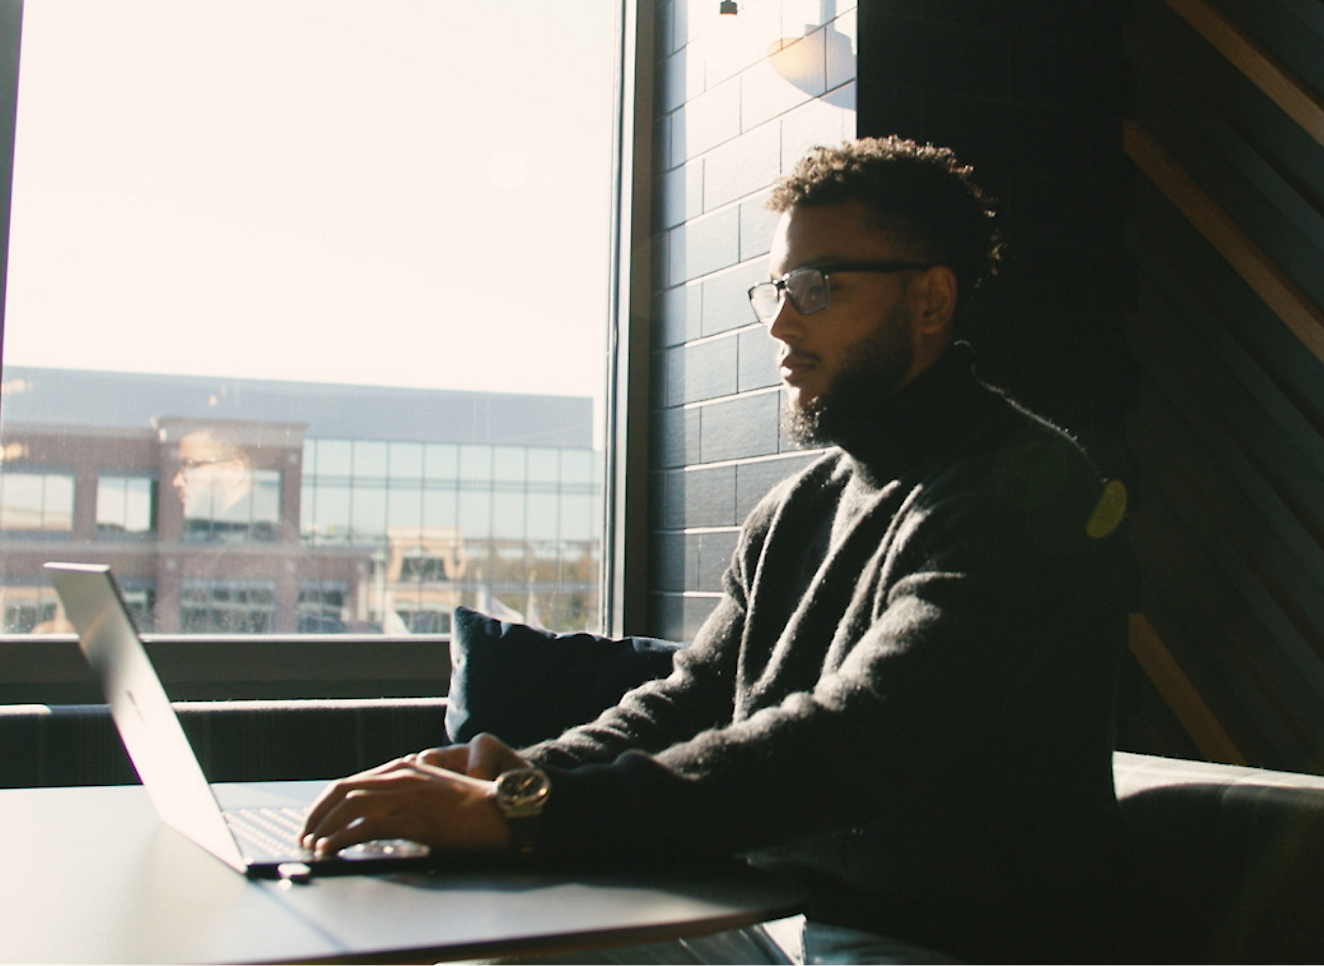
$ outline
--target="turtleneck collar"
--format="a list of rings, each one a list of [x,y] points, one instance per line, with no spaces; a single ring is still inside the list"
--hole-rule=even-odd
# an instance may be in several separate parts
[[[860,424],[868,430],[858,433],[859,438],[840,442],[840,446],[869,478],[880,484],[895,478],[917,463],[937,453],[953,441],[953,432],[969,433],[971,410],[987,403],[992,392],[975,378],[973,371],[973,351],[967,343],[954,344],[933,364],[899,392],[878,402],[871,418]]]

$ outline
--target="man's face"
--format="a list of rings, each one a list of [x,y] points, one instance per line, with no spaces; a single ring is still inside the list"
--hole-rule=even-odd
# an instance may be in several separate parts
[[[875,398],[891,396],[917,374],[916,361],[919,334],[909,290],[915,271],[886,274],[845,271],[829,275],[829,307],[804,316],[785,297],[768,330],[778,345],[777,363],[793,420],[847,402],[839,391],[849,384],[852,396],[863,390]],[[905,260],[909,257],[885,234],[869,223],[863,206],[858,203],[813,207],[794,207],[782,214],[775,231],[769,261],[769,274],[773,280],[802,267],[837,263]]]
[[[180,440],[179,451],[181,468],[171,482],[184,506],[185,518],[208,518],[233,506],[251,490],[252,472],[243,456],[232,446],[218,442],[203,431],[188,434]]]

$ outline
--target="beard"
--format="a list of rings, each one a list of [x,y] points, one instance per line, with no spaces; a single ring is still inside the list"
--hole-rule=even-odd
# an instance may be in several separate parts
[[[914,361],[915,349],[908,332],[908,314],[904,308],[896,307],[873,333],[848,347],[843,355],[844,364],[823,393],[805,407],[793,407],[788,403],[783,410],[783,429],[793,442],[804,447],[837,445],[849,451],[868,441],[876,434],[879,413],[901,387]]]

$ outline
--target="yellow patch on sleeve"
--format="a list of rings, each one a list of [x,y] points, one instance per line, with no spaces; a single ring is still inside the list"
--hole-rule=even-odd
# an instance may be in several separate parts
[[[1127,493],[1125,485],[1119,480],[1110,480],[1105,486],[1098,502],[1086,526],[1086,532],[1091,538],[1100,539],[1112,533],[1121,522],[1125,515],[1127,506]]]

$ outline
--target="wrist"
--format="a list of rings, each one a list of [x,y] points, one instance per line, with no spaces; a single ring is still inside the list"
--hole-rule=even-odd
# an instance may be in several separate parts
[[[551,783],[545,772],[538,768],[524,767],[503,772],[493,783],[493,800],[504,817],[509,835],[509,847],[517,853],[527,855],[535,849],[541,830],[542,811],[551,794]]]

